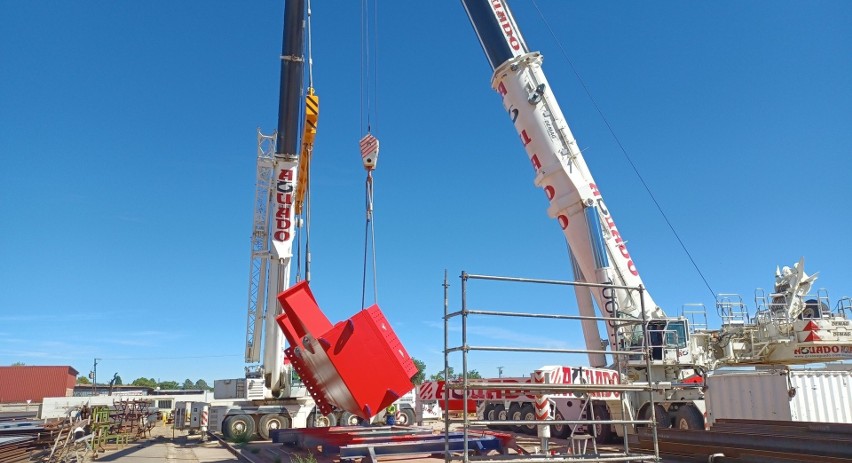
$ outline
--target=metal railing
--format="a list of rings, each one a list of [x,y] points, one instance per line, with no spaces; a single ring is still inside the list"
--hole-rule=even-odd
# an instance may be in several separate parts
[[[482,462],[514,460],[524,463],[574,461],[602,462],[615,461],[660,461],[657,437],[657,425],[655,393],[660,387],[651,382],[651,347],[646,344],[639,349],[620,350],[617,346],[627,346],[621,337],[633,326],[640,325],[644,340],[651,339],[644,307],[642,320],[633,320],[620,317],[617,310],[610,316],[567,315],[535,312],[474,309],[469,307],[468,294],[469,281],[478,280],[568,286],[580,291],[596,288],[606,288],[640,292],[638,300],[644,302],[642,295],[644,288],[568,281],[523,278],[461,273],[461,309],[449,311],[449,281],[445,271],[444,282],[444,362],[445,394],[442,402],[445,413],[445,461]],[[534,421],[541,445],[533,453],[494,457],[483,455],[472,457],[469,436],[471,425],[501,425],[532,426],[528,420],[490,420],[477,414],[473,420],[468,413],[468,404],[474,391],[520,391],[535,396],[537,402],[547,399],[549,407],[557,397],[572,397],[581,401],[585,415],[581,414],[581,420],[556,419]],[[600,384],[582,383],[507,383],[498,381],[476,380],[469,378],[470,369],[468,356],[473,352],[492,352],[550,354],[601,354],[610,356],[614,361],[616,382]],[[504,317],[516,319],[530,319],[536,322],[551,323],[550,331],[554,323],[591,321],[615,324],[620,327],[617,331],[616,345],[609,348],[593,349],[558,348],[509,345],[498,346],[470,344],[468,336],[473,318]],[[622,428],[621,450],[600,451],[592,438],[593,453],[587,455],[584,443],[582,454],[575,453],[576,432],[582,427],[597,425]],[[628,440],[628,431],[644,425],[651,429],[653,444],[653,455],[632,452]],[[550,450],[550,425],[571,426],[572,453],[556,454]],[[645,382],[629,382],[624,374],[629,359],[638,355],[644,360]],[[636,419],[625,398],[627,394],[640,395],[649,399],[649,415],[644,419]],[[449,449],[449,438],[452,424],[462,424],[464,446],[461,455],[452,455]],[[603,395],[610,396],[609,403],[618,402],[615,416],[595,417],[595,403],[601,403]],[[461,419],[453,419],[449,412],[451,391],[460,391],[463,411]],[[462,354],[462,373],[455,381],[450,379],[450,355]],[[460,344],[450,344],[450,322],[460,318]],[[576,333],[580,333],[580,326],[575,326]],[[586,435],[582,442],[586,442],[591,438]],[[566,326],[565,332],[571,332],[570,327]]]

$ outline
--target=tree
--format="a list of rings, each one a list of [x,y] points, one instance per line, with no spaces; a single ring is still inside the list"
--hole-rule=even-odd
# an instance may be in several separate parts
[[[461,379],[462,375],[454,373],[454,368],[450,366],[448,369],[448,375],[449,379],[454,380]],[[481,374],[476,370],[468,370],[468,379],[482,379]],[[444,371],[439,371],[439,372],[430,376],[430,380],[444,380]]]
[[[140,377],[133,381],[130,385],[145,387],[154,388],[158,385],[154,378],[148,378]]]
[[[22,362],[15,362],[10,365],[12,366],[25,366],[26,364]]]
[[[416,386],[421,384],[425,379],[425,371],[426,365],[424,362],[412,357],[413,363],[417,368],[417,372],[411,379],[412,383]]]
[[[210,386],[208,385],[204,379],[199,379],[199,380],[195,382],[194,387],[195,389],[204,390],[211,390]]]
[[[85,385],[90,385],[91,383],[89,379],[85,376],[79,376],[78,378],[77,376],[76,384]]]
[[[164,381],[157,384],[157,387],[164,390],[175,390],[180,389],[180,385],[178,382],[174,381]]]
[[[194,384],[191,380],[187,378],[183,383],[182,389],[187,390],[192,389],[194,388]]]
[[[123,383],[121,377],[116,373],[113,378],[113,384],[117,386],[119,386],[123,385]]]

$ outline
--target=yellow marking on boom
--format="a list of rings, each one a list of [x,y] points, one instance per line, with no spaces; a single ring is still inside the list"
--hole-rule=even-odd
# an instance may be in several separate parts
[[[295,214],[301,215],[308,184],[310,165],[314,141],[316,137],[319,108],[319,100],[318,96],[314,94],[314,89],[309,86],[306,101],[305,122],[298,171],[298,177],[295,203]]]

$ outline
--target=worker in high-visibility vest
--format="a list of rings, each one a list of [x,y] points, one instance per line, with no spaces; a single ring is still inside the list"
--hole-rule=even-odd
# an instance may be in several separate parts
[[[394,425],[396,421],[396,416],[397,408],[395,404],[392,404],[386,408],[386,424],[390,426]]]

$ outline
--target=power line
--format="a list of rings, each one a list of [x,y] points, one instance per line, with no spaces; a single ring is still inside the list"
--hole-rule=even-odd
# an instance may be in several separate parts
[[[593,106],[603,121],[611,135],[638,178],[654,204],[704,283],[715,299],[716,295],[715,291],[710,286],[708,281],[679,235],[674,226],[669,219],[658,201],[626,150],[606,117],[594,98],[569,57],[566,50],[535,1],[533,1],[533,4],[551,35],[556,42],[561,51],[564,58],[570,67]]]

